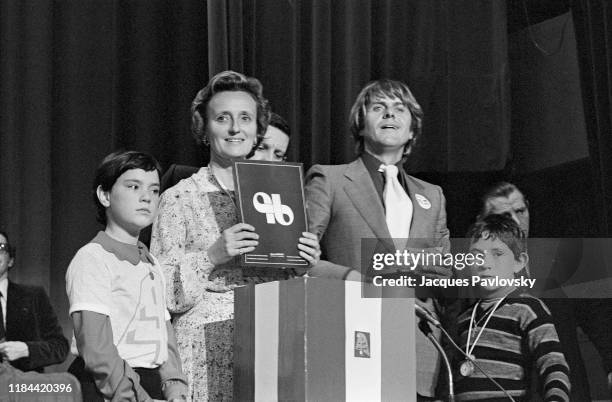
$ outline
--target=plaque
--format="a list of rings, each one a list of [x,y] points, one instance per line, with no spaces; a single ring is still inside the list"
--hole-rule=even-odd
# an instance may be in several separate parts
[[[250,161],[246,160],[234,162],[234,172],[240,221],[252,225],[259,236],[259,244],[254,251],[241,255],[241,262],[242,266],[257,267],[291,268],[308,267],[308,261],[299,256],[298,240],[307,229],[307,222],[304,198],[302,164],[261,161]]]

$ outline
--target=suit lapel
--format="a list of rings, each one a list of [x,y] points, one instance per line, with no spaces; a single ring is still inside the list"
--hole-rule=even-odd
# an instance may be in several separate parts
[[[19,311],[21,305],[27,312],[27,308],[22,303],[23,295],[21,289],[13,283],[9,281],[7,292],[7,298],[6,327],[7,339],[11,340],[15,333],[23,330],[19,324],[21,321],[22,312]]]
[[[370,228],[376,238],[383,239],[386,247],[392,251],[395,247],[389,240],[391,236],[387,228],[385,215],[382,204],[372,181],[369,173],[360,158],[358,158],[347,166],[345,177],[350,181],[344,186],[344,190],[356,209]]]

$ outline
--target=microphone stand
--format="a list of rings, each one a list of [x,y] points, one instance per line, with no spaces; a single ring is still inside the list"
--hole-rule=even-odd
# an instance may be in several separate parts
[[[421,319],[418,325],[420,329],[434,345],[441,355],[444,361],[446,368],[447,372],[448,388],[448,402],[455,402],[454,387],[451,365],[447,356],[445,352],[440,344],[433,334],[431,328],[429,324],[426,320]]]
[[[420,329],[430,340],[441,354],[445,362],[447,368],[449,383],[449,401],[454,402],[454,390],[452,373],[450,364],[447,356],[435,337],[433,335],[429,323],[430,323],[439,328],[453,346],[455,348],[466,357],[471,360],[475,367],[477,368],[494,384],[507,396],[509,400],[513,402],[515,401],[511,395],[496,381],[479,366],[473,359],[456,344],[441,324],[425,309],[415,304],[417,314],[422,318],[418,325]]]

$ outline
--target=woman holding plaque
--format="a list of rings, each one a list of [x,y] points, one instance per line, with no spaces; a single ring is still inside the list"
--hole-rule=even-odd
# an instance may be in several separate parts
[[[262,95],[262,87],[259,81],[235,72],[227,71],[215,75],[197,95],[192,104],[192,131],[198,143],[210,148],[210,163],[188,179],[183,180],[163,193],[160,204],[160,213],[153,226],[151,250],[159,258],[169,286],[168,309],[175,314],[174,324],[184,372],[188,379],[191,398],[195,401],[232,399],[233,323],[233,289],[241,285],[291,278],[295,271],[269,268],[245,268],[238,266],[241,254],[253,251],[259,242],[255,227],[238,221],[232,166],[234,160],[243,159],[259,144],[267,128],[269,116],[267,102]],[[316,235],[304,233],[297,246],[300,256],[313,265],[318,261],[320,250]]]

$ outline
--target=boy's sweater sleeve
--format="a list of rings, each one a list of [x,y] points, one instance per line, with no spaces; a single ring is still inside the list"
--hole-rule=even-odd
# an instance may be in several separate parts
[[[182,372],[181,362],[173,327],[170,321],[166,321],[166,325],[168,336],[168,360],[161,365],[159,369],[165,398],[169,400],[177,399],[182,400],[187,400],[188,388],[186,379]]]
[[[563,353],[561,344],[550,313],[542,301],[537,300],[530,304],[533,310],[533,315],[528,321],[525,329],[529,348],[540,379],[541,394],[545,401],[570,401],[570,386],[569,367]]]
[[[106,399],[113,401],[152,401],[150,397],[140,384],[140,379],[138,375],[119,355],[116,347],[113,342],[112,330],[109,318],[105,315],[89,311],[76,311],[71,314],[75,337],[79,354],[84,360],[86,369],[92,373],[97,387]]]

